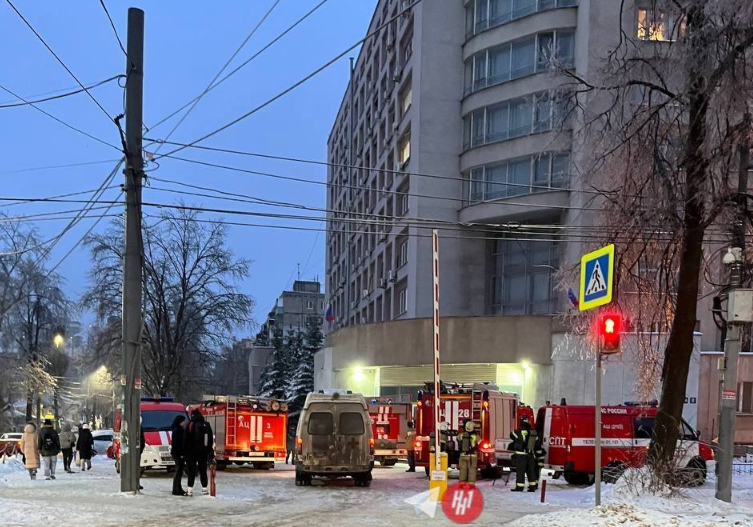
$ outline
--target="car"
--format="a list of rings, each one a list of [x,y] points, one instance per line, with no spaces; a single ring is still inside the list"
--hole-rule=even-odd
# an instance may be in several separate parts
[[[108,446],[112,443],[113,439],[113,430],[106,429],[108,430],[96,430],[92,432],[93,440],[94,440],[93,453],[95,455],[102,454],[100,455],[105,455],[107,451]]]
[[[11,432],[0,435],[0,456],[5,455],[12,455],[16,453],[20,449],[19,444],[22,439],[23,435],[22,433],[15,433]]]

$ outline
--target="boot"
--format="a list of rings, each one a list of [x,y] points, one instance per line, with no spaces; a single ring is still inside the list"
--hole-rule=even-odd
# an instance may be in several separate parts
[[[524,491],[523,487],[520,487],[516,486],[515,488],[511,489],[511,492],[522,492]]]
[[[416,472],[415,468],[410,468],[405,472],[411,473]]]
[[[202,495],[208,495],[209,493],[209,489],[206,487],[202,487]]]
[[[187,487],[186,494],[188,496],[193,496],[193,487]]]
[[[533,486],[529,486],[527,489],[528,492],[536,492],[537,488],[538,487]]]

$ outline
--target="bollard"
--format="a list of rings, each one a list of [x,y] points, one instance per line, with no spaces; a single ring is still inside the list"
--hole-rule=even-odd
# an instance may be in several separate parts
[[[545,499],[547,484],[547,479],[543,479],[541,482],[541,492],[540,501],[541,503],[545,503]]]

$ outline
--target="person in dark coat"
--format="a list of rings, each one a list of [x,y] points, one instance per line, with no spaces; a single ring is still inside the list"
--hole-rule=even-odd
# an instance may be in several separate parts
[[[186,465],[188,477],[187,488],[187,495],[193,495],[193,487],[197,471],[198,470],[202,487],[202,494],[209,495],[207,468],[209,462],[213,457],[213,451],[214,438],[212,428],[198,409],[194,409],[191,414],[191,418],[187,428],[185,449]]]
[[[81,464],[81,470],[86,472],[87,466],[90,471],[92,467],[91,458],[92,460],[94,440],[88,424],[84,424],[80,427],[78,439],[76,445],[76,449],[78,452],[78,458]]]
[[[45,463],[45,480],[55,479],[55,472],[57,457],[61,450],[61,447],[58,433],[53,427],[51,419],[45,419],[44,423],[40,431],[39,438],[39,450]]]
[[[174,419],[171,429],[172,434],[171,449],[171,454],[175,462],[175,473],[173,481],[173,487],[172,494],[179,496],[186,496],[187,492],[183,490],[181,481],[185,465],[185,430],[187,423],[184,415],[177,415]]]
[[[59,435],[60,442],[63,455],[64,472],[73,473],[71,468],[73,457],[73,452],[76,442],[76,435],[72,432],[70,424],[66,423],[63,427],[63,431]]]

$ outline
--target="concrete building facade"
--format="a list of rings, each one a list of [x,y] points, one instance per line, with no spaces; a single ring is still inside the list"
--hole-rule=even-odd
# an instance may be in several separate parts
[[[556,316],[570,309],[566,294],[556,288],[556,270],[592,247],[555,233],[560,226],[592,225],[595,213],[588,210],[577,168],[581,154],[578,119],[566,119],[565,101],[557,95],[564,78],[552,72],[565,68],[586,79],[597,72],[604,51],[619,38],[620,2],[616,0],[458,0],[420,2],[401,15],[408,2],[380,0],[367,32],[378,32],[360,51],[328,141],[328,231],[326,249],[326,295],[333,314],[325,348],[316,355],[317,387],[344,386],[373,395],[411,392],[431,379],[432,347],[432,268],[431,229],[421,224],[427,219],[440,228],[441,340],[445,382],[492,381],[533,405],[567,396],[572,404],[592,402],[594,395],[583,390],[583,368],[563,358],[580,356],[577,338],[561,349],[565,332]],[[508,224],[513,221],[527,226],[524,234],[464,228],[471,223]],[[626,17],[623,30],[637,32],[637,18]],[[571,386],[570,375],[576,375],[580,388]]]

